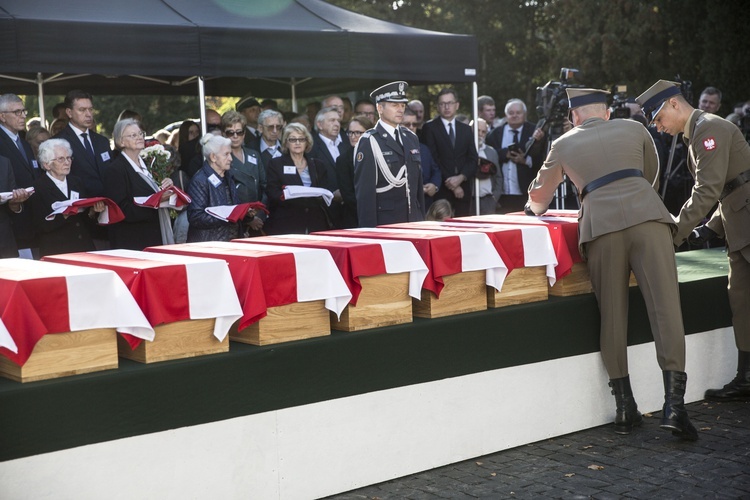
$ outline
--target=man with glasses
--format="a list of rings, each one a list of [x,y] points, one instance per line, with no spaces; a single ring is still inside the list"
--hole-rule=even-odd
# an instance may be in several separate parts
[[[16,184],[19,188],[27,188],[32,186],[40,171],[30,145],[18,134],[25,130],[27,111],[21,98],[14,94],[5,94],[0,97],[0,156],[6,157],[10,161]],[[35,233],[33,228],[30,210],[24,210],[22,205],[20,212],[12,214],[13,226],[13,231],[20,255],[25,258],[33,259],[32,248],[36,253],[37,245]]]
[[[425,206],[421,166],[420,161],[421,157],[418,139],[414,133],[401,125],[408,100],[406,96],[407,82],[397,81],[385,85],[373,91],[370,95],[375,101],[380,118],[375,127],[363,134],[355,151],[354,180],[357,203],[358,222],[361,227],[372,227],[380,225],[424,220]]]
[[[95,132],[92,128],[94,124],[94,109],[91,95],[81,90],[71,90],[66,96],[64,102],[69,122],[67,126],[54,137],[67,140],[73,151],[73,161],[69,175],[79,178],[83,183],[87,195],[93,197],[104,196],[104,185],[103,181],[105,170],[109,167],[112,157],[109,139]],[[104,233],[100,233],[94,237],[99,238]]]
[[[283,116],[280,112],[269,109],[262,112],[259,116],[258,121],[258,125],[261,136],[258,140],[251,143],[250,148],[260,152],[261,158],[263,165],[268,165],[271,159],[282,156],[280,138],[284,125]]]
[[[443,185],[436,195],[436,199],[447,199],[454,210],[455,215],[461,216],[471,215],[472,186],[478,163],[478,156],[471,127],[456,120],[460,104],[458,96],[455,90],[450,88],[443,88],[437,96],[438,117],[423,124],[422,137],[440,167],[443,180]]]
[[[370,99],[364,98],[359,100],[355,103],[354,110],[354,116],[362,115],[369,119],[373,123],[375,123],[377,119],[376,107]]]

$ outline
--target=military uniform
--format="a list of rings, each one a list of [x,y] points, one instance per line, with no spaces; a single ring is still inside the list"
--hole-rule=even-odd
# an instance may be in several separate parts
[[[358,223],[362,227],[372,227],[380,225],[424,220],[425,206],[419,141],[416,135],[405,127],[386,125],[381,119],[374,128],[362,135],[354,153],[354,183],[357,206]],[[376,102],[389,102],[406,103],[406,82],[393,82],[373,91],[371,95]]]

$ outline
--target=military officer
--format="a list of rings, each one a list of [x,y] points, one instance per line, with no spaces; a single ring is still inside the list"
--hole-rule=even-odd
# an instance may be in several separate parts
[[[601,313],[600,341],[602,356],[616,400],[615,433],[626,434],[642,422],[629,382],[627,355],[627,320],[630,270],[634,272],[645,301],[665,386],[665,401],[661,427],[684,439],[694,440],[698,437],[684,407],[685,383],[685,342],[671,229],[674,221],[657,194],[658,160],[655,145],[648,131],[638,122],[627,120],[608,121],[607,91],[593,89],[567,89],[574,128],[554,142],[542,167],[530,187],[526,210],[529,215],[545,213],[564,174],[577,186],[581,201],[579,217],[579,245],[585,257]]]
[[[406,92],[408,84],[402,81],[396,81],[385,85],[373,91],[370,95],[376,103],[379,119],[376,126],[363,134],[355,150],[354,179],[359,224],[363,227],[424,220],[424,199],[419,142],[417,136],[407,128],[400,126],[407,101]]]
[[[705,395],[706,399],[722,401],[750,399],[750,148],[741,131],[732,123],[716,115],[693,108],[681,95],[679,84],[661,79],[636,99],[659,130],[674,135],[682,132],[689,146],[689,168],[695,180],[691,196],[681,208],[673,238],[674,244],[679,245],[686,239],[697,242],[702,242],[714,236],[724,237],[728,248],[729,272],[728,292],[736,344],[739,352],[737,376],[721,389],[708,390]],[[707,223],[696,228],[718,200],[719,207]]]

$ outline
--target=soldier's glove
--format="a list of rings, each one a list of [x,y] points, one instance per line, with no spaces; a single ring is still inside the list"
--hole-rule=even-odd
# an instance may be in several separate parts
[[[695,228],[690,234],[687,239],[688,243],[692,245],[701,245],[705,243],[711,239],[716,237],[719,235],[705,224]]]
[[[536,214],[531,208],[529,203],[527,203],[524,207],[524,213],[529,216],[536,216]]]

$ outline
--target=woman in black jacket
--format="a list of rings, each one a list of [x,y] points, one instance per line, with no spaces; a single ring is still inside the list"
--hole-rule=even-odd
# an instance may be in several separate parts
[[[267,234],[305,234],[329,229],[331,226],[326,204],[321,196],[298,198],[286,200],[283,191],[285,186],[323,187],[327,184],[326,168],[324,164],[308,155],[312,147],[312,138],[307,128],[298,123],[290,123],[284,130],[282,138],[282,156],[272,159],[267,168],[267,193],[270,206],[270,215],[265,227]]]

